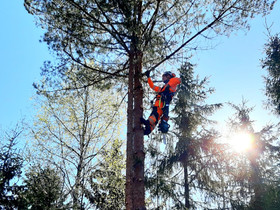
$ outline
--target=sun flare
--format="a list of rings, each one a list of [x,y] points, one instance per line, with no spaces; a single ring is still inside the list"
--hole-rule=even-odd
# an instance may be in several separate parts
[[[243,132],[239,132],[234,134],[229,138],[229,143],[235,151],[239,152],[243,152],[246,151],[252,147],[253,140],[253,136],[251,134]]]

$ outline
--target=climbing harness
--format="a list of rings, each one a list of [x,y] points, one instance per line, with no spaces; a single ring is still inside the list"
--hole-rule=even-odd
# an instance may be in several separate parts
[[[155,103],[154,103],[152,112],[147,121],[143,118],[141,118],[141,124],[145,125],[144,131],[144,135],[149,135],[154,129],[158,122],[159,121],[160,121],[159,128],[159,132],[160,130],[163,135],[168,132],[170,126],[167,122],[169,118],[168,116],[169,114],[169,105],[176,91],[176,88],[181,82],[180,78],[175,78],[175,74],[171,73],[173,72],[168,71],[163,74],[163,82],[166,84],[163,87],[155,86],[149,75],[150,71],[147,71],[148,83],[151,89],[152,89],[157,92]],[[164,76],[168,76],[171,78],[165,77],[164,77]],[[165,135],[164,138],[165,140]]]
[[[165,107],[165,101],[162,95],[161,95],[159,99],[159,107],[163,108]],[[161,103],[163,103],[162,107],[161,107]],[[163,100],[162,101],[162,99],[163,99]]]

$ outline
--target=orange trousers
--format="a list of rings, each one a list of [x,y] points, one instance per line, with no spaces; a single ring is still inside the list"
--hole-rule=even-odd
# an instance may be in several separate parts
[[[163,114],[163,110],[158,106],[153,106],[153,108],[152,112],[149,117],[148,119],[150,124],[150,132],[152,132],[152,131],[156,126],[160,119]]]

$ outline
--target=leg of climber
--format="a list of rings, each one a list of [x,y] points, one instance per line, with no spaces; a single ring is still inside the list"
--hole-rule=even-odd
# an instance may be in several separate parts
[[[163,111],[163,115],[162,120],[165,120],[167,122],[169,118],[169,105],[174,95],[174,93],[167,93],[169,94],[165,95],[165,105],[162,109]]]
[[[166,104],[164,108],[163,109],[163,117],[162,115],[161,120],[159,126],[159,130],[163,133],[167,133],[169,129],[170,126],[169,125],[167,122],[169,119],[169,104]]]
[[[163,115],[161,119],[161,120],[165,120],[167,122],[169,118],[169,104],[166,104],[164,108],[163,109]]]
[[[150,124],[149,120],[146,120],[142,117],[140,118],[141,124],[145,125],[144,130],[144,135],[149,135],[151,133]]]
[[[149,135],[155,127],[157,124],[159,120],[162,115],[163,112],[159,107],[155,106],[154,105],[153,110],[151,114],[148,119],[149,120],[146,120],[142,118],[141,119],[141,123],[145,125],[144,134],[145,135]]]

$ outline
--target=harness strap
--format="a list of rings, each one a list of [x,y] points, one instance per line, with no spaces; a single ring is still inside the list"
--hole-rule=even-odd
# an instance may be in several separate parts
[[[159,101],[159,107],[161,107],[162,97],[162,96],[161,94]],[[162,108],[164,108],[166,104],[165,105],[165,100],[163,100],[163,104]]]

